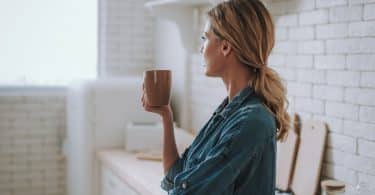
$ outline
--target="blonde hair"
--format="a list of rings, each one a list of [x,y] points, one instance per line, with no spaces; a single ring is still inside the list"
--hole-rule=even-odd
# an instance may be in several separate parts
[[[263,102],[275,117],[278,131],[277,137],[279,140],[285,138],[290,127],[290,118],[286,110],[288,103],[286,96],[286,90],[279,76],[274,70],[267,66],[267,61],[275,42],[274,33],[274,25],[271,16],[266,8],[260,0],[230,0],[221,3],[210,9],[207,13],[211,25],[211,29],[216,36],[220,39],[227,40],[232,46],[234,52],[239,62],[249,67],[255,77],[253,81],[248,83],[253,87],[256,94],[262,98]]]

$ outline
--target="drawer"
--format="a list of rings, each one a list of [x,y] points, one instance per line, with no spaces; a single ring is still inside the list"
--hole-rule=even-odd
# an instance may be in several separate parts
[[[141,195],[138,193],[129,185],[119,177],[108,167],[104,165],[103,165],[101,169],[101,194],[104,195]]]

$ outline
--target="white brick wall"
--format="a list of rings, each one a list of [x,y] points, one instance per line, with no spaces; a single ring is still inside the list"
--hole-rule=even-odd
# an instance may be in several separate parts
[[[288,36],[284,35],[282,40],[277,40],[277,48],[272,52],[270,65],[277,70],[286,82],[293,112],[302,113],[302,118],[312,118],[324,121],[328,124],[329,132],[322,174],[323,177],[334,178],[348,183],[347,193],[355,194],[358,187],[362,190],[361,194],[371,195],[375,193],[375,137],[375,43],[374,39],[375,33],[375,0],[300,0],[292,2],[302,5],[308,3],[315,2],[313,9],[302,10],[296,5],[294,9],[283,7],[292,1],[288,0],[282,1],[272,0],[268,5],[271,9],[277,11],[273,14],[276,22],[281,18],[283,23],[295,23],[295,19],[288,21],[288,16],[298,15],[297,25],[291,25],[283,27],[283,31],[289,31]],[[283,70],[296,73],[294,79],[289,79]],[[272,6],[280,7],[286,11],[278,11]]]
[[[7,194],[11,195],[24,194],[51,195],[53,194],[60,195],[65,194],[65,163],[62,157],[61,148],[61,141],[64,135],[65,129],[65,97],[61,95],[34,95],[30,94],[18,95],[0,94],[0,178],[0,194]]]
[[[153,30],[153,18],[148,10],[144,6],[145,0],[125,0],[121,1],[115,0],[100,0],[100,32],[99,36],[100,46],[100,55],[99,72],[100,76],[110,77],[113,76],[122,76],[132,74],[141,75],[144,69],[148,68],[153,66],[154,41]]]
[[[343,181],[347,183],[347,194],[356,194],[359,187],[362,195],[374,195],[375,193],[375,131],[375,0],[268,0],[267,4],[273,16],[276,26],[276,44],[268,63],[281,75],[288,89],[289,111],[300,113],[303,120],[309,118],[323,121],[328,124],[329,132],[326,148],[322,176]],[[192,76],[192,121],[194,130],[198,131],[221,99],[217,94],[204,93],[206,98],[200,98],[202,90],[214,87],[216,89],[224,86],[221,81],[211,82],[203,74],[203,69],[195,67]],[[210,99],[210,104],[202,99]]]

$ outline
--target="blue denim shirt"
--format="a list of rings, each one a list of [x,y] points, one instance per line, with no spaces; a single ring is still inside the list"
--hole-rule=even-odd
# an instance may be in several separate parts
[[[197,135],[193,142],[173,164],[161,182],[161,187],[172,195],[183,195],[187,194],[192,195],[229,195],[233,194],[250,195],[270,195],[275,193],[276,129],[276,122],[274,117],[266,108],[250,86],[243,89],[228,103],[228,97],[226,97]]]

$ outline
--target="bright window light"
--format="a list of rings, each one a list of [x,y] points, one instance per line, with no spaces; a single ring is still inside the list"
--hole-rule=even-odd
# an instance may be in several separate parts
[[[96,78],[97,74],[98,48],[98,10],[97,1],[89,0],[10,0],[0,0],[0,86],[64,86],[73,80],[82,79],[89,79]]]

